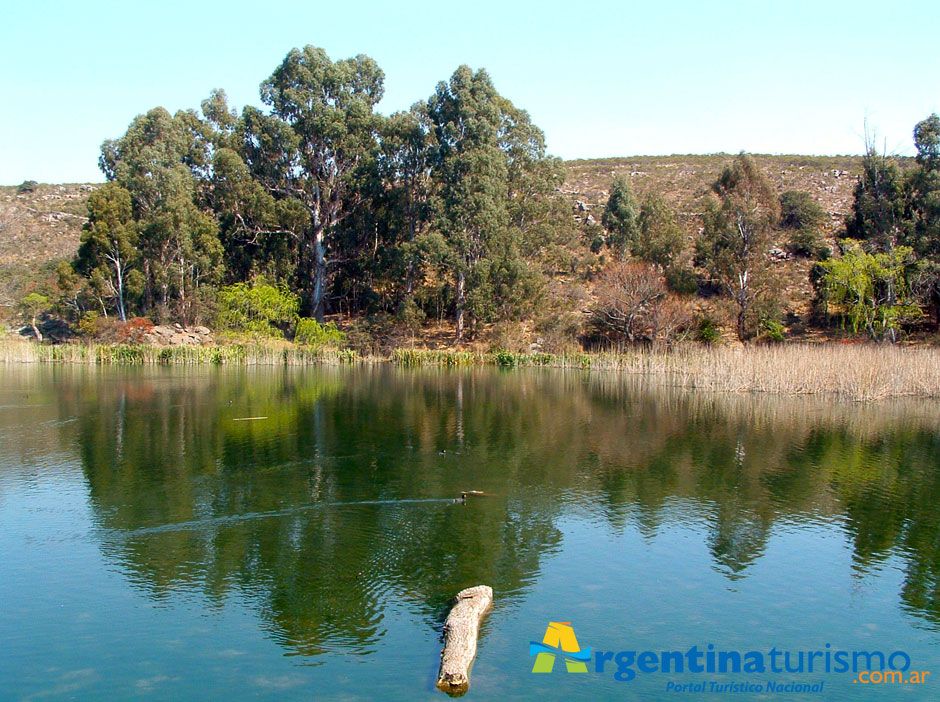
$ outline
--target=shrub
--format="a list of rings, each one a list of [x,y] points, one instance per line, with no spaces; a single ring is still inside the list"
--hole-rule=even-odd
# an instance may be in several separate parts
[[[832,255],[832,251],[822,238],[818,230],[814,228],[798,229],[791,232],[785,248],[793,255],[820,261],[829,259]]]
[[[698,292],[698,279],[691,267],[680,265],[675,265],[666,269],[665,274],[665,281],[670,290],[681,295],[691,295]]]
[[[521,325],[511,322],[499,322],[493,326],[490,336],[489,350],[493,352],[505,351],[513,353],[525,353],[529,351],[530,345],[525,328]]]
[[[78,331],[80,335],[84,337],[93,338],[97,333],[97,324],[98,320],[101,316],[99,312],[92,310],[90,310],[83,313],[78,323]]]
[[[781,214],[780,221],[780,226],[789,229],[819,229],[825,217],[825,213],[808,192],[791,190],[782,194],[780,201]]]
[[[708,317],[704,317],[700,319],[698,330],[698,337],[700,341],[706,344],[712,344],[720,342],[722,338],[721,332],[715,321]]]
[[[36,180],[26,180],[18,186],[16,190],[17,194],[25,194],[34,192],[38,188],[39,184]]]
[[[315,347],[337,347],[342,345],[346,339],[345,335],[337,328],[336,324],[332,322],[322,325],[312,318],[298,318],[294,338],[295,343]]]
[[[379,313],[368,317],[355,319],[349,324],[345,335],[347,344],[361,356],[381,356],[390,353],[398,346],[401,339],[401,330],[394,317],[384,313]]]
[[[775,319],[768,318],[763,320],[761,325],[764,339],[774,342],[780,342],[784,341],[785,328],[783,324]]]
[[[253,284],[241,283],[224,287],[219,291],[217,325],[219,329],[261,337],[274,338],[283,338],[285,329],[289,328],[296,318],[299,308],[299,298],[282,285],[276,287],[256,280]]]
[[[593,322],[600,335],[612,341],[669,343],[675,340],[691,321],[686,305],[668,291],[664,280],[657,267],[651,264],[635,263],[617,263],[600,276],[596,289],[598,301],[593,313]]]

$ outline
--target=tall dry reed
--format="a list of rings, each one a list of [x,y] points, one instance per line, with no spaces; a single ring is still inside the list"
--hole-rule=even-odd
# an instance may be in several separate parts
[[[940,398],[940,349],[928,347],[903,347],[884,344],[785,344],[744,347],[691,345],[669,350],[629,350],[624,352],[563,355],[543,354],[517,354],[506,351],[482,354],[459,351],[396,350],[389,359],[362,359],[353,351],[308,348],[294,345],[238,344],[207,347],[181,347],[82,345],[41,346],[17,339],[0,340],[0,363],[33,362],[62,362],[100,365],[113,364],[184,364],[299,365],[319,363],[347,363],[365,360],[389,360],[403,366],[448,366],[493,365],[508,367],[547,367],[604,370],[646,375],[667,385],[726,392],[772,393],[790,395],[821,394],[860,402],[892,397],[917,397]]]

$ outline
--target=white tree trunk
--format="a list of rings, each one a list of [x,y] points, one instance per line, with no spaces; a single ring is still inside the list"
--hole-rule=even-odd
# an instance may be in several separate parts
[[[465,291],[466,283],[464,271],[459,271],[457,277],[456,302],[456,341],[461,341],[463,337],[465,322],[465,311],[466,295]]]
[[[325,309],[325,301],[327,270],[327,263],[324,239],[324,228],[320,227],[315,234],[313,250],[314,255],[313,272],[313,287],[311,305],[316,320],[321,323],[324,321]]]

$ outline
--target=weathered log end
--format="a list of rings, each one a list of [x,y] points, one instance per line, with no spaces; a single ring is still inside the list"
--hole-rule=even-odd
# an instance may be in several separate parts
[[[476,652],[480,623],[492,605],[493,597],[492,587],[486,586],[477,586],[461,590],[456,597],[456,603],[446,618],[443,630],[444,636],[444,647],[442,651],[437,687],[452,696],[464,695],[469,688],[469,674]]]

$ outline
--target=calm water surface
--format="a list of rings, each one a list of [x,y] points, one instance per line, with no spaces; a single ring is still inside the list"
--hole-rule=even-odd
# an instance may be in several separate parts
[[[924,403],[865,405],[683,393],[604,373],[401,370],[393,368],[115,370],[47,367],[0,368],[0,698],[13,700],[448,699],[434,688],[442,622],[454,593],[476,583],[493,585],[497,601],[484,626],[468,699],[662,699],[667,682],[825,682],[822,695],[734,695],[738,699],[940,699],[940,408]],[[932,685],[876,687],[855,684],[853,674],[642,674],[628,683],[597,673],[533,675],[528,643],[543,638],[548,621],[571,621],[581,646],[601,650],[762,650],[905,650],[914,668],[934,671]],[[452,499],[466,488],[491,494],[456,505]]]

